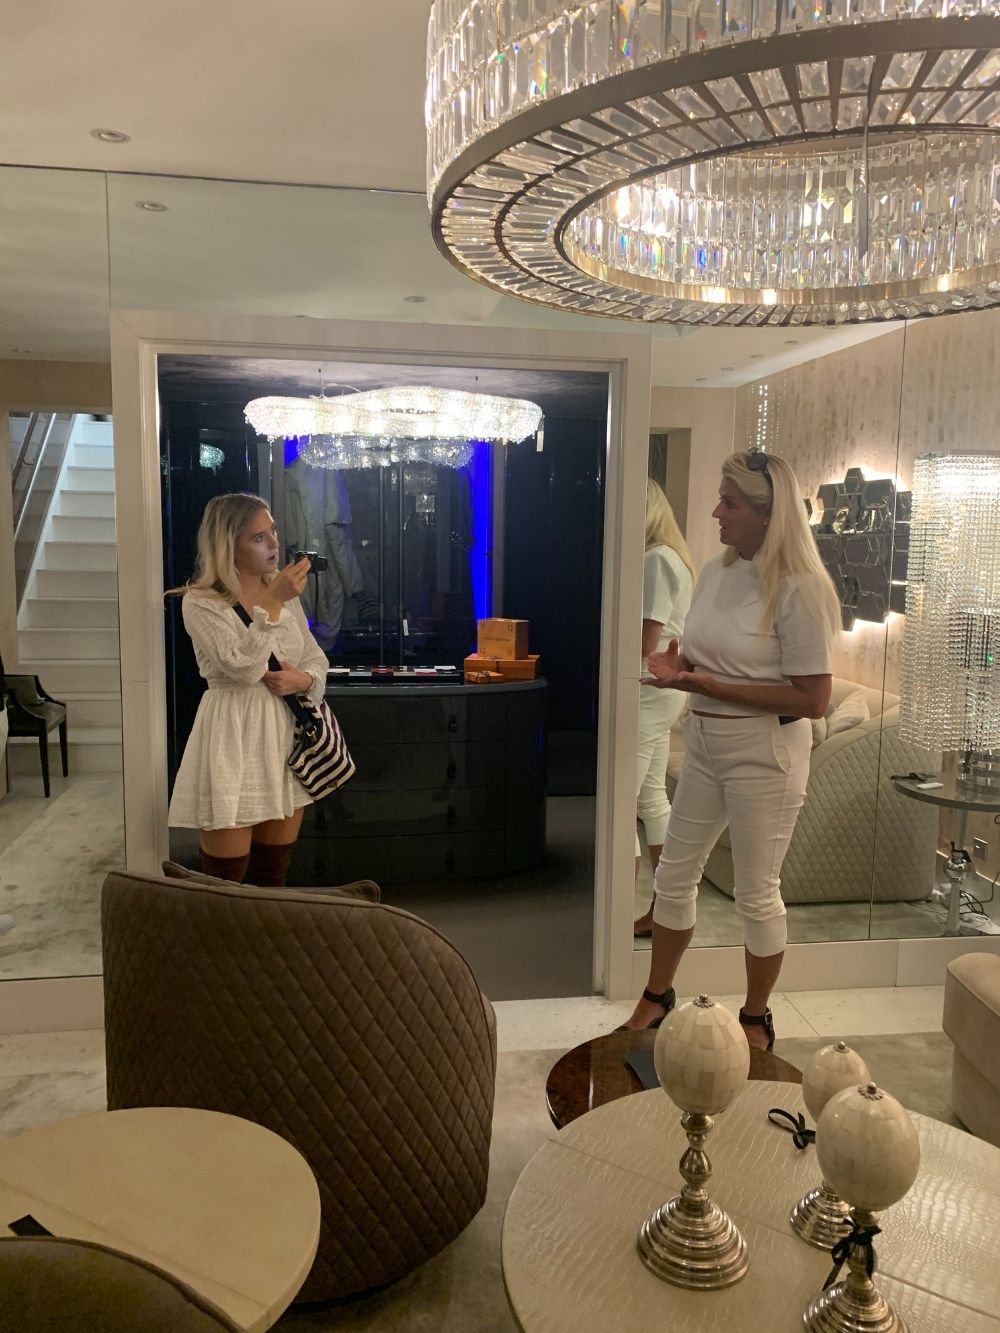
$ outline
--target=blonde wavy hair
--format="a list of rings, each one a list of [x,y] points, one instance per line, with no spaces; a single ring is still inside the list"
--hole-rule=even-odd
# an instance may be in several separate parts
[[[830,644],[842,628],[839,598],[830,576],[821,562],[794,471],[784,458],[767,453],[767,472],[748,468],[749,451],[732,454],[722,465],[722,475],[734,484],[750,505],[770,516],[764,540],[756,556],[765,607],[760,631],[767,634],[774,621],[781,579],[787,576],[793,578],[808,611],[822,626]],[[739,558],[736,548],[728,547],[722,557],[723,565],[731,565]]]
[[[241,581],[235,562],[236,541],[258,513],[269,510],[269,504],[260,496],[243,493],[231,493],[213,497],[206,505],[197,534],[197,557],[194,575],[188,584],[170,590],[169,595],[182,595],[189,592],[216,595],[235,606],[241,595]]]
[[[645,551],[659,545],[666,545],[678,555],[689,571],[693,581],[696,575],[693,560],[685,539],[680,529],[671,506],[661,486],[652,478],[647,478],[645,517]]]

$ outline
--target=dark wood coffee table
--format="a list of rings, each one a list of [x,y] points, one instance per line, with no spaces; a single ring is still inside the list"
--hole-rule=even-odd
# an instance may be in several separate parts
[[[592,1039],[574,1048],[561,1057],[551,1069],[546,1082],[546,1098],[549,1114],[556,1128],[560,1129],[594,1108],[644,1090],[637,1076],[625,1060],[630,1051],[652,1051],[655,1040],[655,1030],[614,1032]],[[749,1079],[801,1084],[801,1072],[779,1056],[751,1047]]]

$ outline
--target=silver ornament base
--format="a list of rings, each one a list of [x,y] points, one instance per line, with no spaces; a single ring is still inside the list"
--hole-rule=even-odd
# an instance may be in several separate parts
[[[685,1183],[681,1193],[661,1206],[642,1224],[637,1239],[637,1251],[644,1265],[659,1278],[685,1288],[701,1290],[721,1290],[739,1281],[748,1272],[749,1260],[745,1240],[728,1215],[708,1198],[706,1187],[711,1175],[711,1164],[704,1150],[704,1143],[714,1124],[712,1116],[702,1113],[684,1112],[680,1121],[690,1144],[681,1159],[680,1171]]]
[[[807,1244],[821,1250],[830,1251],[835,1244],[851,1233],[850,1206],[837,1196],[824,1180],[820,1186],[811,1190],[795,1205],[789,1216],[789,1222],[794,1233]]]
[[[851,1244],[847,1258],[847,1280],[837,1282],[819,1293],[803,1312],[803,1324],[808,1333],[909,1333],[907,1325],[875,1287],[868,1268],[875,1272],[875,1256],[869,1241],[868,1248],[861,1244]],[[875,1228],[875,1214],[856,1207],[851,1210],[851,1229]]]
[[[645,1266],[657,1276],[678,1286],[701,1290],[721,1290],[734,1284],[747,1273],[749,1262],[747,1248],[743,1237],[730,1218],[715,1204],[709,1203],[703,1215],[692,1216],[686,1209],[684,1198],[677,1196],[660,1207],[642,1224],[637,1241],[638,1254]]]
[[[906,1323],[874,1288],[865,1296],[851,1290],[851,1283],[849,1279],[824,1291],[807,1306],[803,1315],[804,1327],[808,1333],[909,1333]]]

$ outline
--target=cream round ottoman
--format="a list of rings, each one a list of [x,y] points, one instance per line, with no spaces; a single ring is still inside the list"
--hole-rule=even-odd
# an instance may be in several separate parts
[[[1000,955],[976,952],[962,955],[948,964],[944,999],[943,1028],[955,1046],[952,1082],[952,1108],[961,1123],[978,1137],[1000,1147]]]

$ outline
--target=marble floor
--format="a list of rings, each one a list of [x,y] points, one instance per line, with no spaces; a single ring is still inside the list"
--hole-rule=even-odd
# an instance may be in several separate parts
[[[0,912],[13,916],[13,928],[0,938],[0,979],[93,975],[101,972],[99,894],[107,870],[124,864],[124,831],[121,777],[110,775],[52,777],[52,797],[43,797],[37,775],[11,775],[11,789],[0,802]]]
[[[544,1085],[548,1069],[565,1049],[614,1026],[628,1015],[632,1004],[588,996],[557,1000],[502,1001],[496,1004],[499,1054],[489,1192],[485,1206],[467,1230],[437,1258],[377,1296],[340,1309],[289,1311],[275,1327],[282,1333],[313,1330],[345,1333],[514,1333],[515,1327],[505,1299],[500,1262],[500,1235],[507,1198],[527,1160],[554,1132],[545,1112]],[[779,1052],[801,1068],[814,1048],[843,1036],[861,1051],[876,1076],[906,1104],[924,1113],[949,1119],[950,1044],[941,1032],[943,986],[873,990],[783,993],[773,997]],[[0,1036],[0,1135],[9,1136],[56,1119],[104,1109],[103,1033],[82,1031]],[[719,997],[734,1010],[742,997]]]

